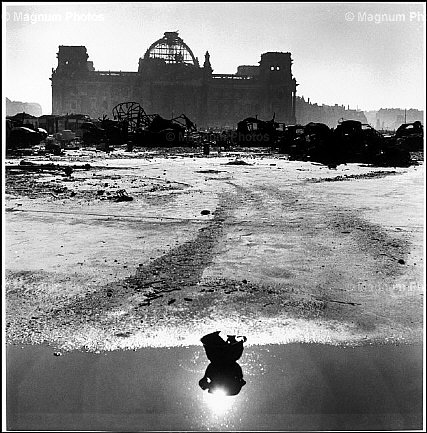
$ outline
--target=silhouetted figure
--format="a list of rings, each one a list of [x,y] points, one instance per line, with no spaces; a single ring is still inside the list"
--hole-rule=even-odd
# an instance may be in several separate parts
[[[243,350],[243,345],[247,339],[243,336],[227,335],[227,342],[219,335],[221,331],[216,331],[201,338],[204,347],[208,358],[211,362],[207,368],[204,377],[199,381],[199,385],[203,390],[207,389],[209,393],[222,392],[226,395],[237,395],[246,382],[243,378],[243,373],[241,368],[236,361],[241,357]]]
[[[219,336],[220,331],[215,331],[215,332],[208,334],[201,338],[207,356],[210,361],[214,363],[225,364],[235,362],[241,357],[243,350],[243,344],[247,341],[246,337],[242,336],[237,337],[239,340],[234,336],[229,335],[227,341],[225,341]]]
[[[219,390],[227,395],[236,395],[240,392],[242,387],[247,383],[243,378],[243,373],[241,367],[235,362],[232,363],[220,364],[210,363],[207,368],[204,377],[199,381],[199,385],[203,390],[207,389],[209,393],[214,393]]]

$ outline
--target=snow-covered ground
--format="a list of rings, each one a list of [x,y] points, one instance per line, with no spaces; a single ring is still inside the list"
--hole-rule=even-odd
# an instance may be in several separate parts
[[[148,346],[171,346],[197,344],[200,335],[218,329],[231,333],[250,335],[248,343],[255,344],[307,341],[335,344],[359,344],[391,341],[418,342],[422,340],[424,291],[424,165],[405,168],[376,168],[354,164],[342,165],[335,169],[307,162],[292,161],[272,155],[244,155],[237,159],[248,164],[235,165],[236,155],[208,157],[185,155],[161,156],[141,154],[139,158],[125,158],[122,153],[108,158],[70,152],[67,157],[56,158],[55,164],[91,164],[90,170],[75,170],[69,178],[60,173],[7,175],[5,204],[6,214],[5,240],[7,337],[9,342],[48,342],[64,349],[110,350]],[[124,190],[134,200],[116,202],[117,190]]]

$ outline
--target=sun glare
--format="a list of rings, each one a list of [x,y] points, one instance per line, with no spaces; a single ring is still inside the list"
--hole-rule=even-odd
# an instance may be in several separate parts
[[[214,415],[222,415],[228,412],[232,406],[234,401],[233,397],[227,395],[226,391],[222,388],[218,388],[212,393],[207,392],[209,391],[204,392],[204,399],[207,405]]]

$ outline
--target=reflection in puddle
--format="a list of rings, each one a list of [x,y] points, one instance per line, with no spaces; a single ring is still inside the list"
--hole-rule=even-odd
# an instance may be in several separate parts
[[[243,344],[247,341],[246,337],[242,336],[229,335],[226,342],[220,335],[220,331],[216,331],[202,337],[201,339],[207,356],[210,361],[217,364],[227,364],[236,362],[241,356],[243,352]]]
[[[98,354],[75,351],[53,356],[57,349],[47,346],[7,346],[7,388],[6,411],[8,431],[142,431],[210,431],[364,431],[417,430],[423,427],[423,345],[369,345],[352,348],[307,344],[246,346],[241,358],[221,365],[219,374],[214,362],[208,361],[201,345],[184,348],[146,348],[136,351],[115,351]],[[224,371],[246,382],[234,396],[225,392],[209,393],[208,389],[202,390],[199,383],[205,376],[213,383],[217,374],[224,375]]]
[[[218,331],[205,335],[201,340],[204,346],[207,357],[211,362],[206,369],[204,376],[199,381],[199,385],[201,389],[205,391],[204,396],[204,401],[211,411],[213,415],[224,415],[231,409],[235,402],[235,396],[239,393],[246,382],[243,378],[243,372],[241,367],[236,361],[241,357],[243,350],[243,343],[246,342],[246,337],[237,337],[233,335],[229,335],[226,341],[219,336],[220,332]]]
[[[230,364],[221,364],[211,363],[207,368],[204,377],[199,382],[199,386],[204,390],[208,390],[209,393],[213,394],[229,396],[237,395],[246,382],[243,378],[243,373],[240,365],[235,362]]]
[[[230,396],[226,395],[225,391],[221,389],[217,389],[214,393],[205,392],[203,399],[206,405],[211,411],[212,415],[217,416],[224,415],[229,412],[235,402],[235,398]]]

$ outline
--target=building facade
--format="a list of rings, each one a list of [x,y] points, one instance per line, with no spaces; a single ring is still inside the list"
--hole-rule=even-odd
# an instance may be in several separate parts
[[[6,97],[6,116],[13,116],[19,113],[26,113],[35,116],[42,116],[42,108],[40,104],[32,102],[31,103],[18,101],[12,101]]]
[[[298,123],[304,125],[310,122],[317,122],[325,124],[331,128],[335,128],[338,124],[340,120],[356,120],[362,123],[367,123],[367,119],[363,111],[356,109],[347,108],[343,105],[336,104],[332,106],[323,104],[311,103],[309,99],[307,101],[302,97],[297,97],[296,102],[296,118]]]
[[[52,114],[61,115],[76,113],[86,114],[93,118],[105,116],[112,117],[112,108],[120,103],[130,101],[138,102],[144,109],[147,114],[158,114],[166,118],[173,118],[183,113],[199,127],[228,128],[235,128],[237,122],[248,116],[268,120],[275,116],[275,121],[295,124],[296,96],[296,81],[292,74],[292,61],[290,53],[270,52],[262,54],[259,65],[243,65],[238,67],[236,74],[214,74],[211,65],[209,53],[206,52],[202,67],[191,50],[179,36],[177,32],[166,32],[162,38],[152,44],[147,50],[143,58],[139,59],[138,72],[129,72],[95,71],[85,46],[60,46],[57,56],[59,65],[52,72]]]

